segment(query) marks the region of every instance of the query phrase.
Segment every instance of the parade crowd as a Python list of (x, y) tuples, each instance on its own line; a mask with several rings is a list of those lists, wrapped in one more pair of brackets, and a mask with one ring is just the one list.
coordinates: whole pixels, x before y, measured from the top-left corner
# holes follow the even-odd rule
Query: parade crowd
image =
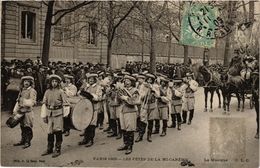
[[(1, 72), (2, 84), (1, 88), (2, 94), (2, 107), (12, 112), (14, 121), (19, 121), (21, 130), (21, 141), (13, 146), (18, 146), (23, 145), (23, 149), (31, 146), (31, 141), (33, 137), (33, 106), (41, 105), (41, 117), (44, 123), (46, 123), (48, 132), (47, 139), (47, 149), (42, 155), (54, 154), (51, 157), (56, 157), (60, 155), (63, 136), (69, 136), (73, 125), (71, 117), (73, 111), (79, 100), (86, 99), (90, 100), (93, 107), (93, 116), (90, 122), (81, 135), (84, 138), (77, 144), (89, 147), (94, 144), (95, 133), (96, 127), (108, 133), (107, 137), (114, 137), (117, 139), (123, 139), (123, 145), (118, 148), (118, 151), (125, 150), (125, 154), (131, 154), (134, 143), (142, 142), (145, 132), (147, 142), (152, 142), (152, 134), (158, 134), (162, 137), (166, 136), (167, 128), (176, 128), (181, 131), (181, 125), (186, 123), (191, 124), (194, 114), (194, 109), (195, 99), (194, 94), (197, 90), (199, 84), (206, 86), (203, 82), (199, 81), (199, 76), (194, 79), (194, 75), (191, 70), (191, 59), (187, 65), (178, 63), (174, 64), (168, 64), (156, 63), (156, 75), (149, 72), (150, 67), (148, 62), (127, 62), (125, 66), (120, 69), (112, 70), (106, 67), (102, 64), (80, 63), (49, 62), (48, 66), (43, 66), (39, 57), (34, 61), (28, 59), (24, 61), (18, 60), (2, 61)], [(208, 65), (207, 61), (202, 63), (212, 72), (216, 72), (223, 73), (224, 67), (220, 64), (214, 64)], [(235, 55), (230, 62), (229, 71), (231, 75), (237, 70), (236, 65), (239, 61), (241, 57)], [(246, 66), (246, 71), (240, 70), (241, 75), (245, 80), (250, 69), (251, 68)], [(243, 57), (243, 61), (245, 65), (250, 64), (246, 61), (254, 60), (252, 57)], [(105, 115), (108, 115), (108, 128), (103, 128)], [(171, 125), (168, 126), (168, 121), (171, 117)], [(135, 132), (139, 135), (134, 139)]]
[[(149, 67), (148, 63), (132, 62), (127, 62), (126, 66), (120, 69), (112, 70), (101, 64), (77, 63), (49, 62), (48, 66), (43, 66), (39, 58), (34, 61), (28, 59), (24, 61), (17, 60), (7, 61), (2, 61), (2, 85), (3, 107), (8, 108), (13, 113), (14, 119), (19, 120), (21, 131), (21, 141), (13, 146), (22, 146), (26, 148), (30, 147), (33, 136), (33, 122), (32, 118), (33, 108), (36, 104), (41, 105), (41, 117), (48, 127), (47, 150), (42, 153), (42, 156), (52, 154), (52, 158), (60, 155), (63, 136), (69, 136), (71, 127), (71, 114), (78, 101), (74, 100), (88, 99), (92, 102), (94, 114), (91, 121), (81, 135), (84, 138), (77, 144), (89, 147), (94, 144), (95, 132), (97, 128), (102, 129), (109, 134), (107, 137), (114, 137), (117, 139), (123, 139), (123, 145), (116, 150), (120, 151), (124, 150), (126, 155), (132, 152), (134, 143), (142, 142), (145, 132), (147, 142), (152, 142), (152, 134), (158, 134), (162, 137), (167, 136), (167, 128), (175, 128), (181, 131), (181, 124), (191, 124), (194, 114), (194, 109), (195, 99), (194, 94), (198, 88), (198, 83), (193, 79), (194, 75), (185, 64), (156, 64), (157, 73), (153, 74), (148, 71)], [(108, 116), (108, 128), (103, 129), (105, 114)], [(167, 124), (169, 117), (172, 120), (169, 126)], [(135, 132), (137, 132), (137, 137), (135, 138)]]

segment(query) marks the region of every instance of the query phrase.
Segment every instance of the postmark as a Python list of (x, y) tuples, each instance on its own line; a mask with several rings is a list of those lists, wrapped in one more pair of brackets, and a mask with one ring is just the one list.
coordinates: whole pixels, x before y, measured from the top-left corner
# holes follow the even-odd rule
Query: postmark
[(190, 6), (188, 14), (188, 19), (189, 25), (194, 32), (199, 36), (206, 39), (211, 39), (222, 38), (226, 36), (232, 32), (232, 28), (231, 30), (232, 25), (230, 25), (221, 18), (219, 12), (218, 8), (211, 5), (198, 3), (192, 3)]
[[(180, 43), (184, 45), (195, 46), (201, 47), (210, 48), (215, 46), (215, 39), (213, 38), (205, 38), (204, 36), (208, 35), (207, 34), (208, 27), (199, 27), (199, 22), (195, 24), (196, 21), (194, 19), (197, 13), (195, 11), (198, 9), (196, 8), (190, 9), (195, 6), (186, 4), (183, 15), (181, 29), (181, 36)], [(212, 26), (209, 28), (213, 30)], [(193, 23), (193, 26), (191, 26), (191, 23)], [(193, 17), (190, 16), (192, 15)]]

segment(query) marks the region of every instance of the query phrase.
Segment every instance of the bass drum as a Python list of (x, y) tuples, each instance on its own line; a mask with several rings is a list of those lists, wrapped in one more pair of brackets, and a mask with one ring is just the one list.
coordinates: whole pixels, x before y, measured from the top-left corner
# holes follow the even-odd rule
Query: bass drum
[(90, 124), (93, 118), (94, 112), (94, 108), (92, 102), (88, 99), (84, 99), (86, 98), (79, 100), (75, 106), (74, 107), (70, 116), (71, 116), (71, 123), (73, 128), (77, 130), (83, 130), (87, 128)]

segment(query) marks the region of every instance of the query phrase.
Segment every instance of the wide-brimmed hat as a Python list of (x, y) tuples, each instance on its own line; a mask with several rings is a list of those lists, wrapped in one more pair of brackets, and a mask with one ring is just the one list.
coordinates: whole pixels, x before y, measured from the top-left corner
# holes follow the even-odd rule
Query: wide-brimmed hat
[(167, 76), (162, 74), (158, 74), (158, 76), (160, 80), (165, 82), (169, 82), (169, 80)]
[(51, 81), (53, 79), (57, 79), (59, 81), (63, 80), (61, 78), (61, 77), (55, 74), (53, 74), (49, 76), (49, 80)]
[(135, 77), (138, 79), (138, 78), (145, 79), (146, 78), (145, 74), (139, 74)]
[(88, 73), (90, 74), (86, 74), (87, 79), (88, 78), (92, 77), (97, 78), (98, 76), (98, 74), (94, 73)]
[(148, 73), (144, 75), (148, 78), (152, 78), (155, 79), (157, 77), (155, 75), (151, 73)]
[(22, 79), (20, 80), (32, 80), (33, 82), (34, 78), (31, 76), (24, 76), (20, 78)]
[(64, 74), (64, 78), (70, 79), (74, 79), (74, 77), (73, 76), (68, 74)]
[(174, 83), (182, 83), (183, 81), (183, 79), (181, 78), (176, 78), (171, 81)]
[(125, 74), (124, 79), (128, 79), (132, 81), (136, 81), (136, 78), (130, 75), (126, 75)]

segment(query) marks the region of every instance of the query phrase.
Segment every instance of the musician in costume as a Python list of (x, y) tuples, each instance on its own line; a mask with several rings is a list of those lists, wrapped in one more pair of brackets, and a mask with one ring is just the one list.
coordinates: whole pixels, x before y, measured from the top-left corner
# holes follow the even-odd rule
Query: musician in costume
[(198, 87), (198, 83), (194, 80), (193, 79), (193, 74), (191, 73), (186, 73), (186, 75), (183, 80), (184, 82), (184, 86), (183, 84), (182, 89), (184, 90), (183, 101), (182, 108), (183, 114), (182, 112), (183, 123), (186, 123), (187, 119), (187, 114), (189, 111), (188, 125), (190, 125), (194, 115), (195, 96), (195, 94), (196, 90), (197, 92)]
[[(119, 128), (120, 124), (119, 119), (119, 115), (115, 115), (114, 111), (113, 113), (112, 111), (113, 115), (111, 120), (110, 104), (109, 106), (111, 100), (112, 100), (110, 96), (112, 92), (109, 92), (113, 90), (113, 92), (117, 90), (116, 89), (115, 86), (119, 84), (121, 85), (121, 81), (123, 77), (122, 71), (118, 70), (113, 73), (113, 78), (111, 80), (110, 87), (106, 89), (107, 99), (106, 105), (107, 103), (106, 110), (107, 108), (108, 122), (109, 124), (108, 128), (107, 128), (103, 131), (106, 132), (109, 134), (114, 134), (116, 129), (116, 126), (118, 126), (118, 131), (120, 130)], [(116, 117), (116, 122), (115, 120)], [(120, 133), (119, 136), (120, 138)]]
[(140, 127), (141, 123), (140, 117), (141, 103), (141, 99), (143, 100), (147, 91), (148, 88), (145, 87), (144, 84), (146, 77), (144, 74), (139, 74), (136, 76), (137, 80), (137, 87), (139, 95), (139, 99), (140, 99), (139, 103), (140, 103), (138, 106), (137, 104), (138, 109), (137, 118), (137, 131), (140, 131)]
[(120, 114), (120, 121), (123, 137), (123, 143), (124, 143), (120, 148), (119, 146), (118, 151), (126, 150), (125, 153), (126, 155), (131, 153), (133, 148), (134, 140), (134, 131), (136, 130), (136, 126), (137, 110), (138, 112), (137, 106), (139, 99), (139, 95), (138, 91), (135, 87), (135, 85), (136, 79), (133, 77), (129, 75), (125, 75), (124, 78), (124, 88), (119, 91), (119, 96), (123, 103), (122, 110)]
[(154, 115), (155, 123), (155, 134), (159, 133), (160, 125), (160, 121), (161, 119), (163, 123), (162, 132), (160, 136), (162, 137), (166, 135), (167, 125), (168, 118), (169, 112), (169, 106), (171, 101), (172, 93), (172, 92), (168, 85), (169, 81), (165, 75), (160, 75), (160, 93), (158, 99), (157, 97), (158, 103), (158, 113), (156, 110)]
[(90, 124), (84, 131), (84, 137), (82, 141), (77, 144), (81, 145), (85, 145), (85, 147), (89, 147), (93, 145), (94, 143), (95, 131), (97, 123), (98, 113), (98, 112), (100, 109), (100, 102), (102, 99), (102, 88), (101, 86), (97, 84), (97, 79), (98, 75), (94, 73), (92, 73), (87, 75), (88, 85), (80, 91), (79, 92), (81, 95), (81, 92), (86, 92), (92, 95), (93, 97), (91, 101), (92, 101), (94, 109), (94, 112), (92, 120)]
[(98, 113), (97, 126), (98, 127), (99, 125), (99, 129), (102, 130), (103, 128), (104, 117), (105, 101), (106, 97), (105, 92), (107, 86), (105, 81), (104, 79), (105, 73), (103, 71), (99, 71), (98, 73), (97, 71), (98, 77), (98, 79), (97, 84), (101, 86), (102, 88), (102, 100), (100, 102), (100, 109)]
[(171, 128), (176, 128), (176, 120), (177, 122), (177, 129), (180, 130), (181, 130), (181, 126), (182, 120), (181, 118), (182, 102), (183, 91), (181, 87), (183, 82), (182, 79), (175, 78), (173, 81), (173, 86), (171, 87), (172, 91), (172, 95), (171, 106), (172, 106), (171, 111), (171, 115), (172, 123), (170, 127)]
[(122, 100), (120, 99), (118, 91), (122, 88), (122, 83), (119, 81), (115, 81), (115, 83), (111, 84), (110, 89), (110, 91), (107, 96), (108, 98), (109, 105), (110, 119), (110, 126), (112, 130), (112, 134), (111, 134), (106, 137), (118, 137), (115, 139), (120, 139), (122, 136), (122, 132), (120, 123), (120, 119), (119, 119), (123, 104)]
[[(69, 101), (72, 97), (76, 96), (77, 92), (77, 88), (73, 83), (74, 77), (71, 75), (66, 74), (64, 75), (65, 81), (65, 83), (63, 87), (63, 90), (68, 99), (69, 103), (71, 104), (73, 103)], [(70, 123), (69, 112), (64, 118), (64, 134), (65, 136), (69, 136), (70, 132)], [(72, 110), (72, 107), (71, 108)]]
[(20, 90), (14, 110), (14, 115), (22, 117), (20, 122), (21, 134), (21, 141), (18, 143), (14, 144), (14, 146), (19, 146), (23, 145), (23, 149), (30, 147), (31, 145), (31, 141), (33, 137), (33, 129), (32, 131), (33, 123), (33, 107), (36, 103), (37, 94), (34, 88), (33, 89), (34, 78), (30, 76), (23, 76), (21, 79), (21, 90)]
[[(44, 94), (42, 111), (41, 116), (43, 119), (44, 123), (47, 123), (48, 127), (48, 141), (47, 150), (41, 155), (44, 156), (53, 153), (53, 158), (58, 157), (61, 153), (61, 147), (63, 139), (62, 135), (63, 129), (63, 108), (64, 108), (69, 105), (64, 92), (61, 88), (61, 81), (62, 81), (61, 77), (55, 74), (53, 74), (49, 76), (49, 83), (50, 83), (49, 87)], [(56, 139), (54, 152), (53, 152), (54, 144), (54, 138)]]
[(140, 100), (142, 101), (140, 115), (140, 121), (141, 119), (140, 126), (139, 135), (135, 141), (136, 142), (142, 141), (143, 139), (143, 134), (144, 136), (146, 129), (147, 124), (148, 126), (147, 137), (147, 141), (150, 142), (152, 142), (151, 136), (152, 134), (154, 115), (158, 110), (157, 102), (156, 98), (159, 97), (160, 92), (159, 90), (159, 86), (156, 84), (155, 83), (156, 76), (150, 73), (147, 73), (146, 76), (146, 81), (144, 84), (144, 85), (147, 89), (147, 91), (144, 98)]

